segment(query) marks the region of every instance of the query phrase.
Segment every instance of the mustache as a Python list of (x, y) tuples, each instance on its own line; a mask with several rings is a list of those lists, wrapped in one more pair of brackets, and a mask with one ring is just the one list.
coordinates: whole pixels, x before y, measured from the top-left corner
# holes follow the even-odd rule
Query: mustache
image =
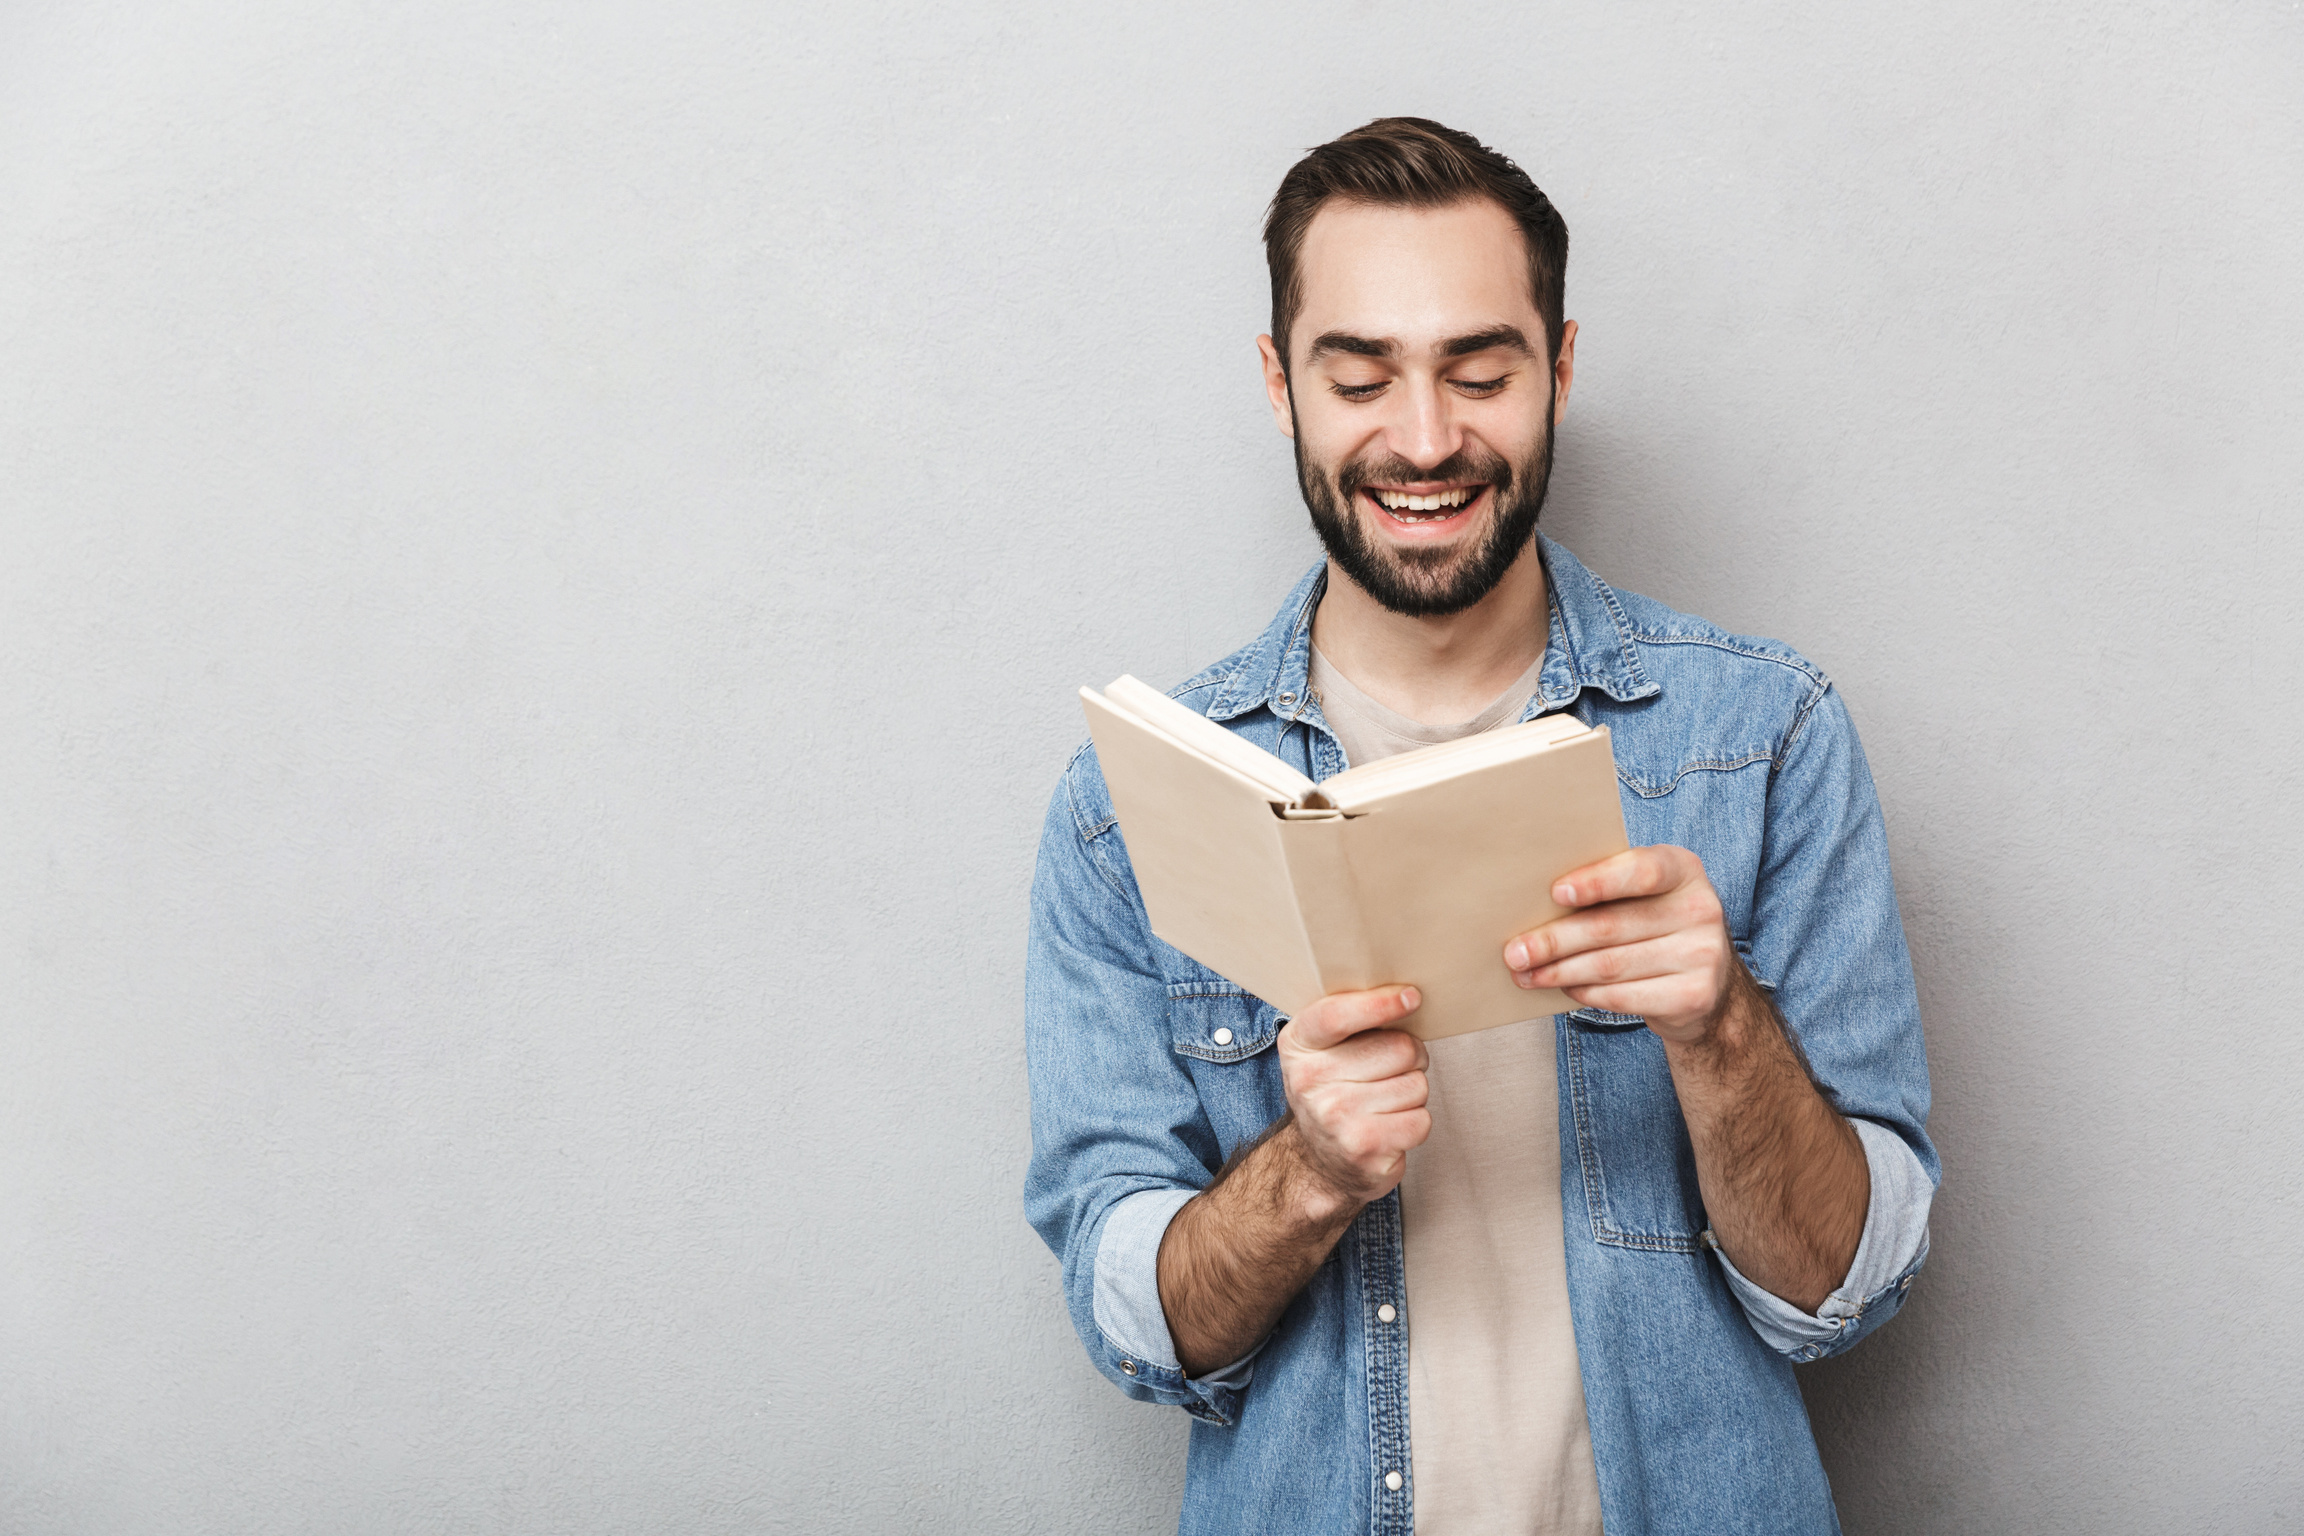
[(1391, 484), (1436, 481), (1479, 481), (1492, 486), (1500, 502), (1512, 483), (1513, 471), (1509, 461), (1491, 450), (1460, 450), (1434, 466), (1418, 466), (1397, 455), (1351, 461), (1339, 469), (1336, 476), (1338, 488), (1348, 502), (1369, 484)]

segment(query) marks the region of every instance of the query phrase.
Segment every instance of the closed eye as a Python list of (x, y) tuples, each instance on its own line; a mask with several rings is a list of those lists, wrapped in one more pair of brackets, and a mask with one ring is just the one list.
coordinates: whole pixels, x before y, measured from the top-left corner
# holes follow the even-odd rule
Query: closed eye
[[(1474, 398), (1485, 398), (1499, 392), (1512, 381), (1514, 374), (1508, 373), (1493, 379), (1484, 380), (1456, 379), (1449, 381), (1458, 391)], [(1384, 390), (1391, 381), (1383, 380), (1370, 383), (1350, 384), (1331, 382), (1329, 386), (1333, 393), (1346, 400), (1363, 401), (1371, 399)]]

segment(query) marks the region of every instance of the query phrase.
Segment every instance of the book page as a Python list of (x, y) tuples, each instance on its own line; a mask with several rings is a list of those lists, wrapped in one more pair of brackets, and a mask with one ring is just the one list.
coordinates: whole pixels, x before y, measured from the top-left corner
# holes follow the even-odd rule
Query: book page
[(1277, 804), (1300, 805), (1318, 793), (1313, 781), (1276, 757), (1130, 675), (1123, 675), (1105, 688), (1102, 701), (1140, 719), (1176, 743), (1264, 787)]
[(1608, 733), (1560, 715), (1405, 754), (1338, 776), (1317, 787), (1262, 750), (1129, 677), (1102, 693), (1080, 689), (1124, 843), (1154, 935), (1289, 1014), (1335, 990), (1404, 983), (1419, 986), (1425, 1001), (1403, 1027), (1429, 1039), (1550, 1015), (1575, 1006), (1559, 992), (1517, 989), (1501, 959), (1505, 940), (1560, 915), (1548, 892), (1559, 874), (1625, 848), (1626, 838)]
[(1587, 726), (1563, 713), (1410, 751), (1337, 775), (1318, 786), (1328, 803), (1351, 815), (1379, 799), (1552, 749), (1561, 743), (1589, 734)]
[(1286, 820), (1271, 793), (1240, 772), (1180, 744), (1171, 736), (1091, 690), (1080, 691), (1129, 862), (1153, 933), (1211, 970), (1290, 1013), (1317, 999), (1323, 992), (1282, 844), (1282, 828), (1310, 825)]
[(1353, 975), (1418, 986), (1424, 1003), (1403, 1027), (1422, 1038), (1432, 1039), (1555, 1014), (1577, 1006), (1557, 990), (1520, 990), (1501, 957), (1506, 940), (1563, 914), (1549, 896), (1553, 881), (1570, 870), (1620, 851), (1628, 845), (1608, 731), (1580, 731), (1551, 746), (1496, 760), (1443, 781), (1360, 801), (1339, 827), (1361, 909), (1359, 930), (1370, 951)]

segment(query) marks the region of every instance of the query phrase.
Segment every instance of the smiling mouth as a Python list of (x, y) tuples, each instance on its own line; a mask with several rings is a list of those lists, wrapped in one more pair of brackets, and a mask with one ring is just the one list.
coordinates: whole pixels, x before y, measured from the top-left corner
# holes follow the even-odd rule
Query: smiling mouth
[(1428, 492), (1414, 492), (1388, 487), (1363, 487), (1360, 493), (1388, 519), (1401, 526), (1423, 528), (1454, 521), (1466, 515), (1490, 488), (1484, 484), (1448, 486)]

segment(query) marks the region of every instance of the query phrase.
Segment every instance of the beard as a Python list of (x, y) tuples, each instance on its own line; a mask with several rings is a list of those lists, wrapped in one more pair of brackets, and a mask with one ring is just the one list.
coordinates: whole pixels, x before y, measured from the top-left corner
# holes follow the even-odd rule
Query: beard
[[(1385, 609), (1410, 617), (1443, 617), (1474, 606), (1496, 587), (1529, 544), (1543, 507), (1552, 463), (1553, 434), (1548, 421), (1540, 440), (1518, 466), (1483, 445), (1472, 444), (1437, 465), (1421, 468), (1399, 457), (1349, 461), (1336, 469), (1307, 463), (1300, 434), (1294, 450), (1300, 488), (1314, 527), (1331, 561)], [(1363, 525), (1361, 492), (1368, 484), (1486, 481), (1492, 502), (1485, 523), (1446, 546), (1389, 548)]]

